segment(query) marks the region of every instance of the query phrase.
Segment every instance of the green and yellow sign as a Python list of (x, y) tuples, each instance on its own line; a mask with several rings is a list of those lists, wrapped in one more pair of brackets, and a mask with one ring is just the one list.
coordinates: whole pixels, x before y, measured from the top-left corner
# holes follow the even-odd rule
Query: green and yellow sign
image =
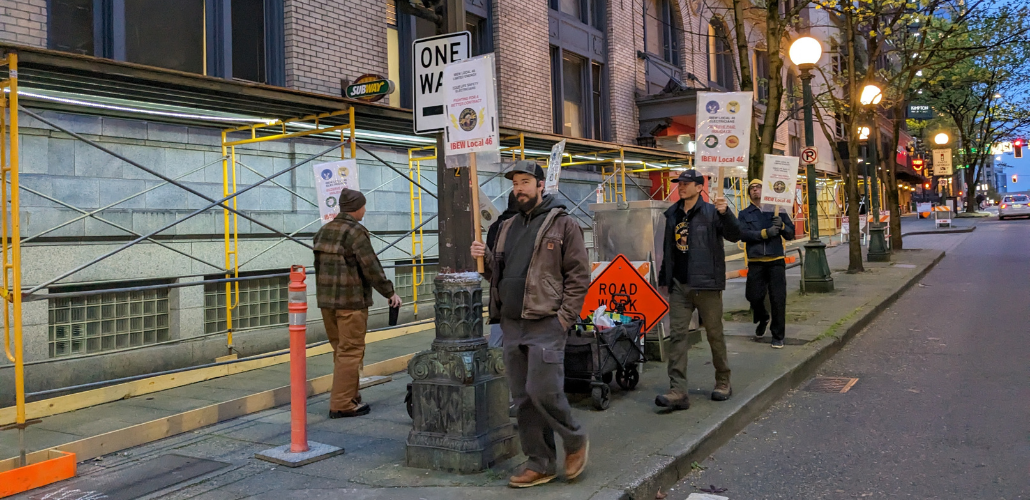
[(372, 102), (378, 101), (395, 90), (395, 86), (393, 82), (379, 75), (369, 74), (358, 77), (354, 83), (346, 87), (345, 92), (345, 96), (349, 98)]

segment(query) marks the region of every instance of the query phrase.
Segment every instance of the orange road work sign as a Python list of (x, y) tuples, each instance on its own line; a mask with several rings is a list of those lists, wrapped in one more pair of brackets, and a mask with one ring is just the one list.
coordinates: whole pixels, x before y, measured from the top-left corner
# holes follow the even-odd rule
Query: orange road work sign
[(640, 274), (636, 268), (625, 256), (620, 254), (608, 264), (592, 282), (588, 290), (581, 314), (582, 319), (590, 317), (597, 308), (604, 305), (608, 311), (612, 311), (621, 303), (625, 303), (625, 312), (643, 315), (645, 320), (644, 331), (650, 331), (668, 312), (669, 306), (667, 302), (655, 288)]

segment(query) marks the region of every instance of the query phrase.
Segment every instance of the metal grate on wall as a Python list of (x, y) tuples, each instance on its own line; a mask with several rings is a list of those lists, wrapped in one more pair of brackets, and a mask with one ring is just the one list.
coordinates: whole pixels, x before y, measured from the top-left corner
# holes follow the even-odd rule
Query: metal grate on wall
[[(141, 346), (170, 340), (169, 321), (169, 290), (165, 289), (127, 292), (115, 292), (79, 297), (49, 299), (49, 358), (74, 355), (91, 354)], [(123, 287), (133, 286), (124, 283)], [(51, 290), (55, 292), (68, 290)]]
[[(239, 303), (233, 310), (234, 330), (283, 325), (288, 323), (288, 293), (289, 277), (278, 277), (251, 279), (239, 281)], [(225, 283), (205, 284), (205, 333), (223, 332), (227, 330)], [(274, 274), (283, 271), (264, 271), (259, 274)], [(223, 275), (209, 277), (213, 279), (223, 279)]]

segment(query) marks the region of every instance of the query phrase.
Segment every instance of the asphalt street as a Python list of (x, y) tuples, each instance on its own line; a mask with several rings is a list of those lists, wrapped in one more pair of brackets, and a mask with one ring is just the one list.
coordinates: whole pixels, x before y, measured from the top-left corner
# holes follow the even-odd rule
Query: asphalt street
[(822, 368), (817, 376), (858, 378), (846, 393), (814, 392), (810, 381), (804, 383), (701, 464), (695, 464), (694, 472), (667, 492), (667, 500), (681, 500), (692, 494), (714, 493), (732, 500), (893, 498), (936, 499), (1030, 499), (1030, 219), (999, 221), (995, 218), (979, 221), (976, 232), (905, 237), (908, 248), (941, 248), (948, 253), (943, 261)]

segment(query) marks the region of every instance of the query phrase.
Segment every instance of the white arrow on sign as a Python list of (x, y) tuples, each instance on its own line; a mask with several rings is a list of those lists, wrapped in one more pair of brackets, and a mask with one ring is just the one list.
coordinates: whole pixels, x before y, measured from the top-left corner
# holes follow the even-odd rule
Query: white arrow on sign
[(412, 45), (414, 120), (414, 132), (419, 135), (443, 131), (447, 122), (442, 84), (444, 66), (448, 64), (471, 58), (471, 34), (467, 31), (414, 40)]
[(802, 163), (808, 165), (812, 165), (818, 162), (818, 152), (817, 148), (813, 147), (805, 147), (801, 152), (800, 156)]

